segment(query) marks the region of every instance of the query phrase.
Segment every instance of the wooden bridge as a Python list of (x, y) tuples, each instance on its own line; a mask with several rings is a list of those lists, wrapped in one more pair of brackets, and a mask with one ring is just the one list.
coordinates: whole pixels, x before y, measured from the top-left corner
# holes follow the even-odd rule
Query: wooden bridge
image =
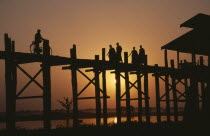
[[(165, 66), (158, 66), (158, 64), (151, 66), (147, 64), (147, 55), (145, 56), (145, 60), (143, 64), (134, 64), (128, 63), (128, 53), (124, 51), (124, 63), (105, 61), (105, 48), (102, 49), (102, 60), (99, 59), (99, 55), (95, 55), (95, 60), (85, 59), (78, 59), (77, 57), (76, 44), (70, 50), (70, 58), (50, 55), (50, 50), (49, 41), (45, 40), (43, 44), (43, 54), (40, 55), (28, 53), (15, 52), (15, 42), (10, 39), (6, 33), (5, 36), (5, 51), (0, 51), (0, 59), (5, 59), (5, 73), (6, 95), (6, 125), (7, 129), (15, 129), (15, 123), (16, 101), (18, 99), (28, 99), (39, 98), (43, 99), (43, 111), (44, 128), (49, 129), (51, 128), (51, 120), (50, 116), (51, 110), (51, 72), (50, 70), (51, 66), (63, 66), (62, 69), (71, 71), (71, 77), (73, 100), (73, 126), (76, 127), (79, 125), (79, 116), (78, 101), (82, 99), (95, 99), (96, 115), (96, 125), (98, 126), (102, 125), (101, 118), (103, 118), (103, 125), (107, 125), (107, 99), (110, 98), (107, 93), (106, 76), (106, 72), (109, 71), (115, 75), (116, 83), (116, 110), (117, 124), (121, 123), (121, 101), (126, 101), (126, 117), (128, 122), (131, 121), (130, 101), (134, 100), (138, 101), (138, 121), (142, 123), (143, 110), (145, 108), (146, 122), (150, 122), (150, 100), (149, 91), (148, 74), (152, 74), (155, 79), (156, 107), (157, 122), (161, 122), (161, 104), (165, 102), (167, 117), (167, 121), (171, 121), (171, 116), (173, 116), (174, 121), (178, 121), (178, 108), (180, 102), (185, 102), (191, 107), (188, 111), (199, 111), (200, 107), (199, 105), (200, 101), (202, 104), (201, 108), (204, 108), (206, 104), (204, 100), (206, 85), (209, 78), (207, 74), (209, 67), (204, 65), (202, 55), (200, 58), (200, 64), (196, 65), (195, 53), (192, 54), (192, 60), (191, 65), (185, 61), (181, 61), (179, 58), (179, 51), (177, 51), (177, 65), (174, 64), (174, 60), (170, 60), (170, 67), (169, 65), (167, 48), (170, 50), (169, 46), (163, 47), (165, 50)], [(43, 90), (43, 94), (39, 96), (32, 96), (22, 97), (21, 95), (24, 91), (33, 81), (38, 86)], [(40, 70), (33, 77), (24, 70), (19, 64), (25, 64), (29, 65), (34, 62), (40, 62)], [(19, 92), (17, 89), (17, 69), (18, 69), (31, 79)], [(95, 86), (95, 97), (79, 97), (91, 83)], [(78, 90), (78, 73), (82, 74), (89, 82), (82, 90)], [(43, 74), (43, 86), (34, 79), (42, 72)], [(135, 88), (139, 94), (135, 98), (131, 98), (130, 93), (131, 88)], [(165, 89), (163, 95), (161, 95), (160, 84), (160, 80), (164, 82)], [(121, 82), (122, 78), (125, 82), (125, 92), (121, 92)], [(136, 75), (136, 80), (133, 84), (129, 79), (129, 75)], [(87, 76), (85, 72), (94, 72), (94, 78), (92, 79)], [(178, 85), (184, 85), (185, 90), (179, 90)], [(201, 83), (201, 91), (199, 91), (198, 83)], [(171, 105), (173, 105), (173, 115), (171, 111)], [(83, 73), (81, 69), (87, 69)], [(100, 86), (100, 80), (102, 80), (102, 86)], [(102, 74), (102, 78), (100, 78), (100, 74)], [(101, 107), (103, 103), (103, 110)], [(142, 86), (142, 80), (144, 81)]]

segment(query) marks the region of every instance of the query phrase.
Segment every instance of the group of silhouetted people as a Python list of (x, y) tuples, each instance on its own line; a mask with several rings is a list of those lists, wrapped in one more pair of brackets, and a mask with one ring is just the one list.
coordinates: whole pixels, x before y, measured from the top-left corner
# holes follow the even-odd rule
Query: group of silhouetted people
[(109, 61), (114, 62), (122, 62), (122, 56), (121, 55), (122, 51), (122, 47), (118, 44), (120, 43), (116, 43), (116, 47), (117, 45), (116, 50), (115, 52), (115, 49), (111, 46), (113, 45), (109, 45), (109, 51), (107, 55), (109, 56)]
[(133, 49), (129, 55), (129, 56), (132, 55), (132, 64), (139, 64), (140, 63), (141, 64), (145, 62), (145, 51), (143, 47), (142, 49), (142, 45), (140, 45), (139, 54), (136, 50), (134, 46)]
[[(116, 43), (116, 50), (111, 46), (113, 45), (109, 45), (109, 51), (107, 55), (109, 56), (109, 61), (114, 62), (122, 62), (122, 47), (118, 44), (120, 43)], [(129, 56), (132, 55), (132, 64), (143, 64), (145, 61), (145, 51), (143, 47), (142, 49), (142, 45), (140, 45), (139, 54), (136, 50), (134, 46), (133, 49), (129, 55)]]
[[(116, 44), (116, 50), (111, 46), (113, 45), (109, 45), (109, 51), (107, 55), (109, 56), (109, 61), (114, 62), (122, 62), (122, 48), (118, 42)], [(129, 55), (128, 58), (131, 54), (132, 56), (132, 64), (143, 64), (145, 60), (145, 51), (143, 47), (142, 49), (142, 45), (140, 45), (139, 54), (136, 50), (134, 46), (133, 49)], [(36, 34), (35, 35), (35, 41), (29, 46), (35, 45), (34, 49), (33, 50), (33, 51), (35, 54), (39, 54), (43, 51), (42, 50), (39, 44), (43, 41), (45, 40), (41, 35), (41, 31), (42, 30), (38, 29)]]

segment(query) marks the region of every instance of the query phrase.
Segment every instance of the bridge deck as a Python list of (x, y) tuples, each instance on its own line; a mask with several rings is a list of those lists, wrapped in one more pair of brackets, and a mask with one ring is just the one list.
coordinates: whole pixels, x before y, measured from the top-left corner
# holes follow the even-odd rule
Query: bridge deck
[[(196, 67), (190, 70), (188, 69), (183, 69), (169, 68), (158, 66), (159, 67), (152, 66), (146, 65), (148, 66), (141, 65), (137, 65), (121, 63), (115, 63), (108, 61), (99, 60), (99, 61), (88, 59), (74, 59), (65, 57), (57, 56), (52, 56), (52, 55), (48, 57), (41, 55), (34, 54), (28, 53), (16, 52), (8, 53), (4, 51), (0, 51), (0, 59), (9, 59), (15, 61), (19, 64), (31, 63), (36, 62), (40, 62), (40, 63), (44, 60), (48, 59), (48, 64), (52, 66), (65, 65), (70, 65), (70, 66), (67, 66), (63, 67), (63, 70), (67, 69), (71, 69), (71, 65), (71, 64), (72, 64), (78, 68), (90, 68), (97, 67), (98, 69), (105, 70), (119, 70), (120, 72), (129, 71), (137, 71), (142, 72), (146, 71), (148, 73), (154, 73), (156, 72), (162, 75), (169, 74), (169, 75), (173, 75), (188, 76), (192, 73), (192, 70), (199, 75), (201, 75), (205, 77), (207, 71), (208, 73), (208, 70), (206, 66), (200, 67)], [(190, 73), (188, 72), (191, 71)]]

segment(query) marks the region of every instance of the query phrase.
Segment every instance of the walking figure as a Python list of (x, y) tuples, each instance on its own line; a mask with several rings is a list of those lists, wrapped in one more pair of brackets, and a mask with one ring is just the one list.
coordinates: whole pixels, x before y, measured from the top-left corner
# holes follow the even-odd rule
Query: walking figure
[(121, 54), (122, 52), (122, 48), (117, 41), (116, 46), (117, 46), (116, 49), (116, 55), (117, 59), (116, 57), (117, 61), (118, 62), (122, 62), (122, 58)]
[(139, 54), (139, 59), (140, 63), (145, 63), (145, 51), (143, 47), (142, 49), (142, 45), (140, 45)]
[(116, 61), (116, 54), (115, 49), (111, 46), (113, 45), (109, 45), (110, 49), (109, 47), (109, 51), (107, 55), (109, 56), (109, 61), (114, 62)]
[(131, 55), (132, 55), (132, 64), (138, 64), (138, 53), (135, 48), (134, 46), (133, 49), (131, 52), (128, 57)]

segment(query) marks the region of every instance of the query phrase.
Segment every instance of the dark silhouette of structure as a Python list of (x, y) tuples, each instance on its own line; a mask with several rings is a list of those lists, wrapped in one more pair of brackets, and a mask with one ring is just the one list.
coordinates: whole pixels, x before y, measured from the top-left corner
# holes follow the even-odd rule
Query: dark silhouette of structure
[[(51, 125), (50, 112), (51, 114), (51, 76), (50, 69), (52, 66), (71, 65), (62, 67), (63, 70), (71, 70), (71, 79), (73, 99), (73, 126), (76, 127), (79, 125), (79, 100), (89, 99), (87, 100), (95, 100), (96, 114), (96, 124), (99, 128), (101, 124), (101, 118), (103, 118), (103, 124), (107, 126), (107, 99), (110, 98), (107, 93), (106, 82), (106, 72), (109, 71), (115, 75), (116, 83), (116, 110), (117, 124), (121, 124), (121, 102), (126, 101), (126, 117), (128, 122), (131, 121), (131, 109), (130, 102), (136, 100), (138, 103), (138, 122), (142, 122), (142, 113), (145, 112), (146, 118), (146, 122), (150, 123), (150, 110), (149, 83), (149, 79), (148, 75), (151, 74), (155, 79), (156, 106), (157, 122), (161, 122), (161, 105), (163, 101), (165, 104), (167, 115), (167, 122), (171, 121), (171, 117), (173, 117), (174, 121), (178, 121), (179, 111), (179, 103), (185, 103), (184, 122), (194, 124), (203, 116), (208, 121), (210, 111), (209, 100), (210, 102), (209, 79), (209, 58), (208, 60), (208, 66), (204, 65), (204, 62), (203, 56), (208, 56), (209, 57), (209, 46), (210, 42), (209, 35), (209, 29), (210, 19), (209, 15), (199, 14), (180, 25), (183, 27), (189, 27), (194, 29), (192, 30), (182, 36), (163, 46), (165, 66), (158, 66), (158, 64), (151, 66), (147, 64), (147, 55), (145, 55), (144, 65), (140, 65), (140, 62), (138, 58), (130, 63), (128, 60), (128, 52), (124, 52), (124, 63), (114, 63), (116, 57), (112, 57), (112, 51), (115, 55), (115, 49), (110, 45), (109, 55), (110, 61), (106, 61), (105, 57), (106, 55), (105, 48), (102, 49), (102, 60), (99, 60), (99, 55), (95, 55), (95, 60), (87, 59), (78, 59), (77, 56), (76, 44), (70, 50), (70, 58), (50, 55), (50, 48), (48, 40), (44, 40), (43, 47), (43, 54), (36, 54), (15, 52), (15, 42), (5, 34), (5, 51), (0, 51), (0, 59), (5, 59), (5, 73), (6, 95), (6, 127), (11, 130), (15, 128), (16, 99), (30, 99), (39, 98), (43, 99), (43, 111), (44, 129), (50, 129)], [(24, 90), (33, 82), (43, 90), (43, 94), (39, 96), (21, 96)], [(34, 62), (41, 62), (40, 69), (35, 76), (32, 76), (23, 69), (20, 65), (33, 63)], [(20, 91), (17, 91), (17, 69), (18, 69), (31, 79)], [(84, 76), (89, 82), (82, 90), (78, 90), (78, 73)], [(81, 97), (81, 95), (92, 83), (95, 87), (95, 95), (91, 96)], [(180, 60), (180, 52), (192, 54), (192, 62), (187, 62), (184, 60)], [(168, 50), (173, 50), (177, 52), (177, 63), (173, 60), (168, 61)], [(43, 86), (38, 82), (36, 81), (36, 77), (42, 72), (43, 74)], [(131, 98), (130, 92), (133, 87), (137, 90), (137, 95), (135, 98)], [(132, 83), (129, 79), (129, 75), (136, 75), (136, 81)], [(203, 55), (201, 56), (199, 65), (196, 65), (196, 54)], [(86, 75), (85, 72), (94, 72), (94, 77), (91, 78)], [(125, 92), (122, 92), (121, 80), (125, 81)], [(164, 85), (164, 89), (160, 89), (160, 81), (163, 81)], [(177, 87), (181, 85), (185, 86), (184, 89)], [(173, 104), (173, 114), (171, 110), (171, 104)], [(200, 85), (200, 91), (198, 91), (198, 82)], [(85, 69), (84, 73), (81, 69)], [(102, 84), (100, 84), (100, 80), (102, 80)], [(103, 76), (100, 78), (100, 73)], [(138, 57), (137, 50), (136, 53)], [(142, 80), (144, 81), (142, 85)], [(200, 104), (202, 105), (200, 109)]]
[[(209, 69), (210, 40), (209, 36), (210, 32), (210, 16), (203, 14), (198, 14), (180, 25), (180, 27), (185, 27), (192, 28), (192, 30), (181, 36), (169, 43), (162, 47), (162, 49), (165, 49), (165, 63), (167, 68), (167, 50), (172, 50), (177, 52), (177, 68), (179, 69), (186, 70), (186, 73), (181, 73), (178, 75), (174, 74), (173, 77), (174, 83), (178, 81), (178, 82), (182, 82), (186, 89), (184, 95), (186, 99), (185, 100), (184, 122), (188, 125), (192, 126), (193, 125), (197, 127), (203, 127), (207, 122), (205, 121), (209, 119), (210, 111), (210, 106), (209, 99), (210, 101), (209, 80), (209, 75), (207, 74)], [(189, 53), (192, 57), (192, 61), (189, 63), (180, 61), (180, 53)], [(208, 67), (204, 65), (204, 61), (202, 56), (200, 58), (200, 65), (196, 64), (197, 55), (209, 56), (208, 57)], [(175, 95), (174, 100), (174, 108), (177, 108), (177, 104), (178, 100)], [(166, 104), (169, 110), (170, 103), (168, 101)], [(202, 104), (200, 108), (200, 101)], [(200, 84), (200, 89), (198, 85), (198, 84)], [(200, 91), (198, 91), (201, 90), (201, 94)], [(173, 109), (176, 110), (178, 109)]]
[(122, 54), (122, 48), (117, 41), (116, 46), (117, 46), (116, 49), (117, 60), (118, 62), (122, 62), (122, 57), (121, 52)]

